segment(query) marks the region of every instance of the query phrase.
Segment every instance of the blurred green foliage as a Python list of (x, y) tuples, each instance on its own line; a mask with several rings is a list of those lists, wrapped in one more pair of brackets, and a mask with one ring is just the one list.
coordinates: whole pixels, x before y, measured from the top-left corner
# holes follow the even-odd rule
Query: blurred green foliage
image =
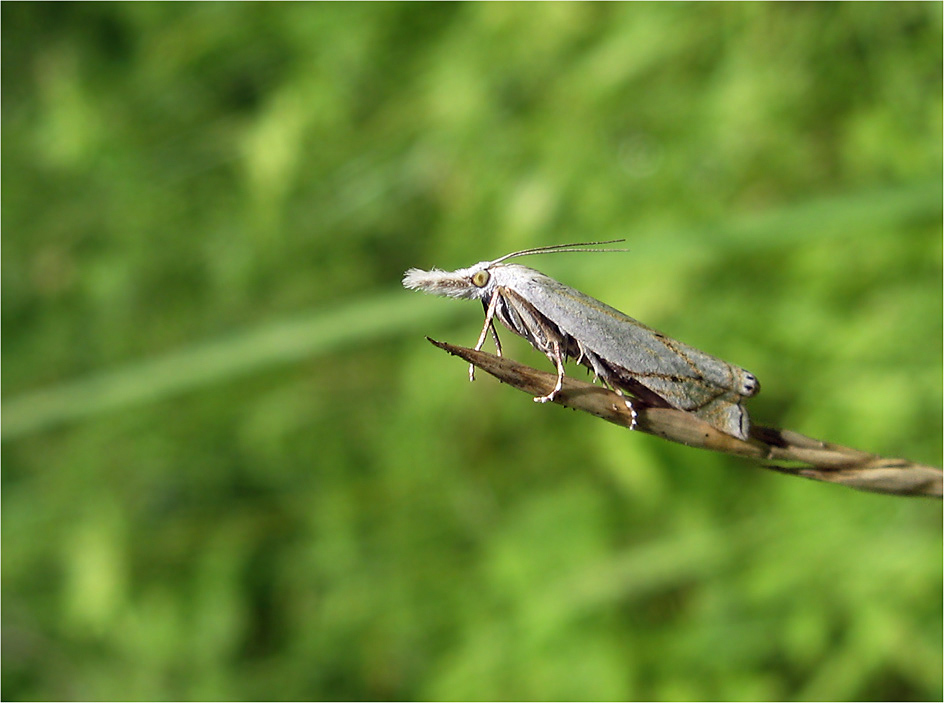
[[(3, 699), (940, 699), (942, 695), (941, 506), (790, 479), (530, 401), (486, 377), (469, 386), (464, 365), (427, 345), (422, 334), (469, 345), (482, 324), (478, 307), (401, 291), (398, 280), (407, 266), (457, 268), (525, 246), (626, 236), (630, 254), (548, 256), (531, 264), (695, 346), (750, 368), (765, 388), (750, 405), (754, 419), (871, 451), (938, 463), (942, 430), (942, 17), (941, 4), (2, 4)], [(507, 353), (543, 368), (547, 361), (506, 333)]]

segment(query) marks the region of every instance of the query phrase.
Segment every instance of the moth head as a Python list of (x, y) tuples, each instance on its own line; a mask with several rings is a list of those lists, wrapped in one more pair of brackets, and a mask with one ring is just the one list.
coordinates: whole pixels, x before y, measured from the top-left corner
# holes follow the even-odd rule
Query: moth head
[(449, 272), (438, 269), (427, 271), (414, 268), (407, 270), (402, 281), (404, 287), (446, 297), (488, 300), (495, 287), (495, 274), (502, 266), (502, 262), (513, 258), (540, 253), (592, 251), (604, 252), (613, 251), (626, 251), (622, 249), (583, 249), (586, 247), (625, 241), (618, 239), (599, 242), (585, 242), (537, 247), (513, 252), (493, 260), (480, 262), (472, 267)]
[(414, 268), (407, 270), (402, 281), (404, 287), (446, 297), (473, 299), (485, 298), (490, 292), (492, 280), (492, 274), (490, 270), (493, 262), (485, 261), (465, 269), (461, 269), (454, 271), (445, 271), (438, 269), (427, 271)]

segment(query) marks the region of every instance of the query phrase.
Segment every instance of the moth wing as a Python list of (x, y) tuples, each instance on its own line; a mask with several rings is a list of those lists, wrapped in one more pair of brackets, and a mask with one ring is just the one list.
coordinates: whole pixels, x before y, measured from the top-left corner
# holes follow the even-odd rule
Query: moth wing
[(609, 363), (620, 366), (637, 381), (654, 392), (675, 408), (691, 412), (723, 432), (745, 440), (749, 423), (746, 411), (741, 405), (740, 381), (737, 374), (746, 372), (706, 353), (677, 341), (649, 327), (620, 311), (532, 269), (526, 269), (531, 273), (515, 281), (524, 288), (526, 300), (565, 333), (579, 340), (582, 345)]

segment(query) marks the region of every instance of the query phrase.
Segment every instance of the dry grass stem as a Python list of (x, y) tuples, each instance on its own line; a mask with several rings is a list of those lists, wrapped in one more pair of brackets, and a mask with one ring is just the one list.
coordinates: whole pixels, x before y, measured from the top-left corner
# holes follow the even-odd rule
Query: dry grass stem
[[(942, 469), (902, 459), (881, 457), (870, 453), (810, 438), (795, 432), (756, 425), (752, 426), (749, 440), (743, 441), (720, 432), (691, 414), (680, 410), (651, 406), (633, 397), (632, 404), (636, 414), (635, 429), (686, 445), (759, 460), (763, 468), (816, 480), (840, 484), (855, 489), (892, 495), (942, 497)], [(556, 385), (556, 374), (538, 370), (504, 357), (429, 339), (434, 345), (465, 360), (502, 381), (533, 396), (547, 395)], [(567, 376), (554, 402), (564, 406), (583, 411), (624, 427), (632, 427), (634, 414), (626, 405), (626, 398), (604, 387)]]

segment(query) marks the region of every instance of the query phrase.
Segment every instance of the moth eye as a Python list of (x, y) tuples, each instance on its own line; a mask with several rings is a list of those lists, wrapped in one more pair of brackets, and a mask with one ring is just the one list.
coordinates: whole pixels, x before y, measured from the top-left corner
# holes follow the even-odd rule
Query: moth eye
[(480, 270), (473, 274), (471, 280), (474, 285), (478, 287), (484, 287), (488, 283), (490, 276), (488, 271), (484, 270)]

